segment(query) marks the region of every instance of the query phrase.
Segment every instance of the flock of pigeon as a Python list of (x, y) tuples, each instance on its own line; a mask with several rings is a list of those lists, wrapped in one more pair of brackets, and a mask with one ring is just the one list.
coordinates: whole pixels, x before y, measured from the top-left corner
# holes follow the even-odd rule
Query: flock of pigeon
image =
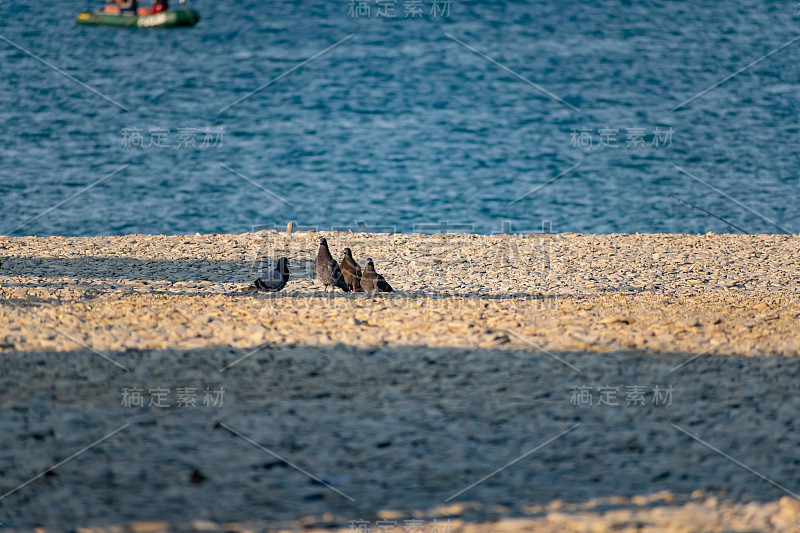
[[(360, 266), (354, 259), (350, 248), (344, 248), (344, 256), (340, 265), (332, 256), (326, 238), (320, 238), (320, 245), (314, 262), (317, 278), (324, 284), (324, 293), (330, 285), (332, 292), (336, 286), (346, 292), (366, 292), (370, 293), (385, 292), (395, 292), (383, 276), (376, 272), (372, 259), (368, 258), (363, 273)], [(287, 257), (281, 257), (277, 262), (276, 268), (258, 279), (242, 291), (254, 291), (277, 292), (284, 288), (290, 276)]]

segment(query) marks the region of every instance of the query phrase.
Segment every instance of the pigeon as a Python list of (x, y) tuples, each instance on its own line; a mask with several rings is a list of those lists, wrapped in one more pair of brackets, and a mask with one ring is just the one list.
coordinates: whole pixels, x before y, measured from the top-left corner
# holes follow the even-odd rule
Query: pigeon
[(344, 277), (337, 262), (331, 255), (325, 238), (320, 238), (320, 246), (316, 257), (314, 261), (316, 274), (325, 287), (324, 292), (327, 292), (328, 286), (336, 287), (340, 288), (345, 292), (350, 292), (350, 289), (345, 281)]
[(288, 268), (288, 261), (286, 257), (281, 257), (278, 261), (275, 269), (269, 272), (263, 277), (257, 279), (248, 287), (241, 290), (245, 291), (256, 291), (277, 292), (283, 289), (287, 282), (290, 276)]
[(363, 290), (370, 293), (379, 292), (394, 292), (393, 288), (386, 281), (382, 275), (376, 273), (372, 259), (367, 259), (366, 267), (361, 278), (361, 286)]
[(360, 285), (360, 281), (362, 274), (360, 266), (354, 259), (350, 248), (344, 248), (344, 256), (341, 262), (340, 267), (346, 283), (353, 292), (364, 292)]

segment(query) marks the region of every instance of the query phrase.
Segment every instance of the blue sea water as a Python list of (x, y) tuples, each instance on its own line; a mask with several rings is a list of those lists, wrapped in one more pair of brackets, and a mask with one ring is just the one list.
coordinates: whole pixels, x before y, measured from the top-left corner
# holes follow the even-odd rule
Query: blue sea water
[[(0, 9), (0, 235), (112, 235), (134, 233), (244, 232), (292, 222), (319, 228), (381, 226), (403, 232), (443, 229), (481, 232), (541, 230), (544, 221), (556, 232), (799, 232), (798, 179), (800, 68), (800, 22), (797, 2), (752, 0), (710, 2), (648, 1), (569, 2), (530, 0), (441, 2), (433, 14), (433, 0), (382, 2), (394, 9), (395, 18), (376, 2), (354, 2), (370, 8), (369, 16), (352, 16), (349, 0), (191, 2), (203, 19), (192, 29), (146, 30), (76, 26), (75, 14), (98, 7), (88, 0), (3, 0)], [(118, 103), (125, 110), (21, 51), (14, 43)], [(676, 110), (682, 103), (754, 62), (750, 67)], [(285, 75), (281, 75), (338, 42), (335, 48)]]

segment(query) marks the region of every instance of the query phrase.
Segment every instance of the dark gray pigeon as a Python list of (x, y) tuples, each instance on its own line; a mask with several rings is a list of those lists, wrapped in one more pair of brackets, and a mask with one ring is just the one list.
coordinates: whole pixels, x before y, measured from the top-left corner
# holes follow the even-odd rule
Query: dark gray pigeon
[(276, 264), (276, 268), (265, 275), (255, 280), (249, 287), (242, 289), (244, 291), (255, 291), (278, 292), (284, 288), (290, 276), (288, 268), (288, 261), (286, 257), (281, 257)]
[(325, 238), (320, 238), (320, 244), (318, 252), (314, 262), (316, 275), (325, 287), (324, 292), (327, 292), (328, 286), (337, 287), (341, 288), (345, 292), (350, 292), (350, 289), (345, 281), (344, 277), (337, 262), (331, 255)]
[(360, 266), (354, 259), (350, 248), (344, 248), (344, 256), (340, 264), (340, 268), (344, 277), (346, 283), (353, 292), (364, 292), (360, 285), (360, 281), (362, 274)]
[(386, 281), (382, 275), (376, 273), (372, 259), (368, 258), (365, 269), (361, 278), (361, 286), (363, 290), (369, 293), (382, 292), (394, 292), (393, 288)]

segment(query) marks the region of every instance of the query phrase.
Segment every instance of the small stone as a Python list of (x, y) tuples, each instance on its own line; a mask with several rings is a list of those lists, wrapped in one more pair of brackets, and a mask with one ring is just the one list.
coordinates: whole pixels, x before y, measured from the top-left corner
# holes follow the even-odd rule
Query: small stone
[(771, 517), (770, 522), (775, 526), (779, 528), (783, 528), (795, 525), (800, 525), (800, 503), (797, 499), (784, 496), (779, 501), (779, 510)]
[(214, 532), (223, 531), (224, 528), (218, 524), (210, 521), (197, 520), (192, 522), (192, 526), (193, 530), (198, 531), (207, 531)]
[(206, 479), (206, 478), (197, 468), (193, 469), (192, 473), (190, 477), (190, 482), (193, 484), (199, 484), (203, 483)]
[(127, 525), (129, 533), (168, 533), (172, 530), (169, 522), (132, 522)]

